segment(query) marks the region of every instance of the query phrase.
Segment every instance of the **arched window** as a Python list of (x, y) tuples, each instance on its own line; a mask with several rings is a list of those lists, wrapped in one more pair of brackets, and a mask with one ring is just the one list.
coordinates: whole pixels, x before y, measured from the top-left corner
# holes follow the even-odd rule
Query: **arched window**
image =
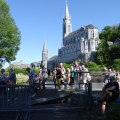
[(94, 31), (92, 29), (91, 34), (91, 38), (94, 38)]

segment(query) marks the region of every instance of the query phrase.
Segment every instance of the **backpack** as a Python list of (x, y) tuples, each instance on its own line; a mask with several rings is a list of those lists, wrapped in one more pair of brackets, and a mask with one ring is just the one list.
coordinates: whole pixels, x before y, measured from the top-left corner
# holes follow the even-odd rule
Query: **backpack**
[(62, 74), (61, 70), (59, 69), (58, 69), (56, 74), (56, 78), (59, 79), (61, 78)]

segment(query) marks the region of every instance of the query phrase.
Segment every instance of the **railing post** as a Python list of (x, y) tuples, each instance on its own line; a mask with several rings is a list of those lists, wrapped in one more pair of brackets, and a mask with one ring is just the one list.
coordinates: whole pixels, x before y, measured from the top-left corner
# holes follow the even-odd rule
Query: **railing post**
[[(92, 83), (88, 83), (88, 102), (93, 102), (92, 101)], [(89, 104), (90, 103), (88, 103), (88, 104)]]
[(75, 90), (79, 90), (79, 72), (74, 72), (74, 82)]

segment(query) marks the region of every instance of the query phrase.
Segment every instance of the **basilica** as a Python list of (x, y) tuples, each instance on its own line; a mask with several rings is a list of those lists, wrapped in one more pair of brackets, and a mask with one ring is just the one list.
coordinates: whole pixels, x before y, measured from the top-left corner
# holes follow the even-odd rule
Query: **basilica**
[(63, 26), (62, 43), (61, 48), (58, 49), (58, 55), (49, 59), (48, 58), (48, 50), (46, 44), (46, 42), (44, 42), (42, 53), (42, 59), (41, 61), (33, 62), (29, 65), (32, 68), (40, 68), (43, 64), (47, 69), (52, 70), (54, 66), (56, 66), (60, 63), (71, 63), (78, 59), (84, 62), (85, 63), (91, 61), (95, 62), (97, 60), (96, 55), (96, 49), (98, 45), (100, 42), (98, 30), (98, 28), (91, 24), (84, 26), (82, 26), (78, 29), (74, 31), (72, 31), (72, 28), (71, 17), (69, 13), (67, 1), (66, 3), (65, 14), (63, 20)]
[(67, 1), (66, 3), (65, 14), (63, 20), (63, 26), (62, 43), (61, 48), (58, 49), (58, 53), (57, 57), (53, 57), (52, 59), (48, 59), (48, 50), (46, 46), (46, 42), (44, 42), (42, 54), (42, 61), (36, 62), (31, 63), (31, 67), (34, 68), (38, 68), (42, 65), (43, 65), (50, 70), (52, 70), (54, 66), (58, 65), (60, 63), (71, 63), (78, 59), (84, 62), (85, 63), (89, 61), (91, 61), (95, 62), (97, 58), (96, 57), (96, 49), (98, 45), (100, 42), (98, 30), (98, 28), (91, 24), (84, 26), (82, 26), (78, 29), (74, 31), (72, 31), (72, 28), (71, 17), (69, 13)]
[(54, 65), (56, 65), (62, 62), (63, 63), (69, 63), (73, 62), (78, 59), (79, 59), (84, 62), (92, 61), (96, 61), (96, 49), (100, 41), (99, 37), (98, 28), (91, 24), (84, 26), (82, 26), (78, 29), (74, 31), (72, 31), (72, 28), (71, 17), (69, 13), (68, 6), (67, 1), (66, 4), (65, 14), (63, 20), (63, 32), (62, 37), (63, 35), (62, 44), (61, 48), (58, 49), (58, 57), (54, 58), (56, 59), (48, 60), (47, 64), (48, 69), (52, 69)]

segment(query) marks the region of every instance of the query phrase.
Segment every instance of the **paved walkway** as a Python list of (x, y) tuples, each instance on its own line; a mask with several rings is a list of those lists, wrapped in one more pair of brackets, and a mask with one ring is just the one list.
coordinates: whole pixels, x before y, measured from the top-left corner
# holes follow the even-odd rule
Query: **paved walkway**
[[(46, 102), (61, 98), (69, 96), (70, 93), (75, 91), (73, 90), (69, 90), (71, 89), (60, 91), (62, 92), (58, 92), (57, 89), (54, 88), (54, 85), (46, 85), (46, 91), (45, 92), (43, 91), (38, 91), (38, 92), (34, 98), (32, 98), (31, 105), (39, 104), (46, 103)], [(101, 91), (104, 84), (102, 83), (92, 83), (92, 91)], [(47, 81), (46, 84), (53, 84), (53, 82), (51, 81)], [(84, 87), (83, 89), (82, 86), (80, 91), (84, 91)]]

